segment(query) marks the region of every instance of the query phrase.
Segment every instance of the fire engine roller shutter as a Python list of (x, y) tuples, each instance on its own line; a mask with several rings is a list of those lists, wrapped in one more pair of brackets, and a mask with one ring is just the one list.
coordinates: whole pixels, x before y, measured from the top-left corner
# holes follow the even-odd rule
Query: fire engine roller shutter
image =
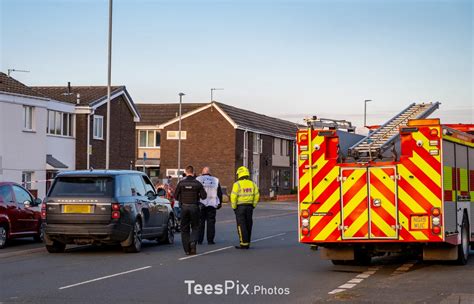
[[(430, 133), (432, 129), (436, 129), (440, 135), (441, 129), (438, 125), (435, 127), (419, 127), (419, 132), (413, 132), (410, 145), (413, 147), (412, 156), (402, 159), (401, 163), (397, 166), (400, 177), (398, 181), (398, 196), (400, 232), (400, 239), (406, 241), (442, 241), (443, 237), (442, 234), (438, 235), (431, 233), (430, 229), (422, 230), (411, 230), (410, 225), (411, 214), (424, 214), (429, 215), (433, 207), (442, 208), (441, 152), (437, 155), (431, 155), (429, 150), (436, 149), (440, 149), (440, 146), (430, 146)], [(417, 142), (422, 142), (421, 146), (417, 146)]]
[(373, 167), (369, 169), (369, 181), (370, 185), (369, 190), (370, 195), (369, 202), (370, 238), (398, 239), (397, 208), (397, 196), (396, 191), (397, 185), (396, 176), (397, 176), (395, 167)]
[(343, 230), (343, 239), (367, 239), (369, 231), (368, 199), (367, 178), (367, 168), (357, 168), (341, 169), (341, 201), (343, 212), (343, 219), (342, 224)]

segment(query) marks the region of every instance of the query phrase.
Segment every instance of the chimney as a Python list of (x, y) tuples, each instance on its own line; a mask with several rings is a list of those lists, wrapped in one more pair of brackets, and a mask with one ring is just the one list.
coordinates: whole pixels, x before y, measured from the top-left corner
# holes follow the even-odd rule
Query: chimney
[(76, 98), (76, 104), (80, 104), (80, 93), (77, 93)]
[(68, 89), (67, 93), (70, 94), (71, 94), (71, 82), (68, 82)]

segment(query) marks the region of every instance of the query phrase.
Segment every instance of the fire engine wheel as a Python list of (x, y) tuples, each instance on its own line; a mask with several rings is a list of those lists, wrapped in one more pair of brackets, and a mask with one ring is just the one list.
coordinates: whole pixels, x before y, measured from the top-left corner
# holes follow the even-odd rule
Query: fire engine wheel
[(457, 260), (458, 264), (462, 265), (466, 265), (468, 260), (469, 250), (469, 231), (468, 222), (466, 217), (464, 214), (461, 229), (461, 244), (458, 245), (458, 258)]

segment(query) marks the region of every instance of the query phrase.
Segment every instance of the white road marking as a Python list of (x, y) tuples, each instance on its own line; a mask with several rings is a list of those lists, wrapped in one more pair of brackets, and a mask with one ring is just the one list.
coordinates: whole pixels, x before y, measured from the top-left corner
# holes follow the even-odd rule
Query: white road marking
[(410, 263), (404, 264), (396, 269), (391, 275), (392, 276), (399, 275), (404, 273), (411, 269), (415, 264), (417, 262), (412, 262), (414, 263)]
[(357, 275), (356, 277), (350, 280), (344, 284), (333, 290), (327, 293), (330, 295), (333, 295), (338, 293), (343, 292), (349, 289), (351, 289), (355, 287), (365, 279), (369, 278), (369, 277), (377, 272), (381, 267), (371, 267), (367, 269), (369, 270)]
[[(197, 257), (210, 254), (213, 253), (229, 249), (235, 247), (233, 246), (229, 246), (225, 247), (209, 251), (201, 253), (194, 255), (179, 258), (179, 261), (186, 260)], [(253, 240), (251, 241), (254, 243), (269, 239), (284, 235), (287, 233), (281, 233), (279, 234), (273, 235), (265, 237), (259, 239)]]
[(119, 273), (106, 276), (90, 280), (74, 284), (66, 286), (60, 287), (59, 290), (62, 290), (70, 288), (75, 287), (82, 285), (87, 284), (94, 282), (111, 278), (127, 274), (144, 270), (151, 268), (153, 266), (145, 266), (147, 267), (142, 267), (140, 268), (127, 271)]

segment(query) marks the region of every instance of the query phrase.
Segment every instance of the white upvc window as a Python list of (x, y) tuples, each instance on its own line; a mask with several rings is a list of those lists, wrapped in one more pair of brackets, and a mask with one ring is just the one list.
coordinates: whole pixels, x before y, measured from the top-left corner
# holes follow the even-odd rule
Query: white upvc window
[[(179, 140), (179, 131), (167, 131), (167, 139), (170, 140)], [(185, 131), (181, 131), (181, 140), (186, 140), (187, 138), (187, 132)]]
[(166, 171), (166, 175), (167, 177), (170, 176), (173, 178), (177, 178), (181, 176), (182, 176), (182, 175), (184, 171), (182, 168), (182, 170), (174, 169), (167, 169)]
[(260, 138), (260, 134), (253, 133), (253, 153), (255, 154), (259, 154), (263, 153), (263, 139)]
[(72, 137), (73, 135), (74, 115), (70, 113), (60, 112), (58, 111), (48, 110), (47, 117), (48, 115), (47, 124), (47, 134), (52, 135), (58, 135), (63, 136)]
[(26, 131), (34, 131), (34, 107), (32, 106), (23, 106), (23, 129)]
[(31, 190), (32, 188), (32, 184), (33, 176), (34, 172), (28, 171), (23, 171), (22, 174), (22, 184), (26, 189)]
[(103, 123), (104, 119), (103, 116), (98, 115), (94, 115), (93, 118), (93, 139), (97, 139), (101, 140), (104, 138), (103, 133)]
[(139, 133), (139, 148), (158, 148), (160, 147), (161, 139), (161, 135), (160, 131), (152, 130), (140, 130)]

